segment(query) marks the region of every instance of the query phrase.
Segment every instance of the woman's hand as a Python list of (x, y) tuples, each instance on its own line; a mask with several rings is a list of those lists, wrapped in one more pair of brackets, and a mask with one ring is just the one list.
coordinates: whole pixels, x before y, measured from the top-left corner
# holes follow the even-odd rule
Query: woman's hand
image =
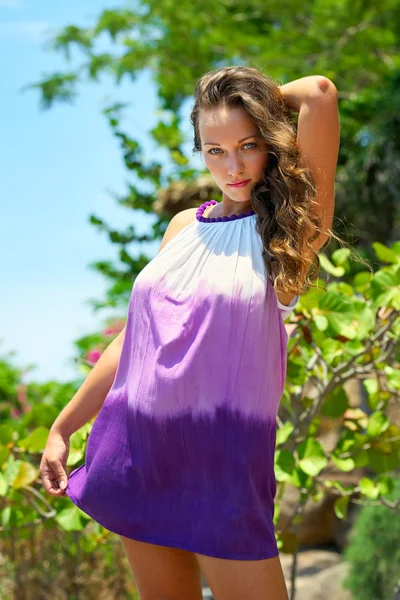
[(65, 495), (65, 490), (68, 484), (68, 479), (66, 471), (66, 463), (68, 458), (70, 447), (69, 437), (64, 436), (60, 433), (50, 431), (42, 457), (41, 462), (39, 467), (43, 485), (46, 491), (50, 494), (56, 496), (60, 496)]

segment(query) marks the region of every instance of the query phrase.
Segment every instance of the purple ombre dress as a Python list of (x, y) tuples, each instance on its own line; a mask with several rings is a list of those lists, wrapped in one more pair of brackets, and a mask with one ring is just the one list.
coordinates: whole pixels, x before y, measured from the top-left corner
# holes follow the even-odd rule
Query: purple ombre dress
[(284, 324), (300, 297), (295, 297), (289, 307), (281, 304), (265, 273), (261, 239), (255, 227), (257, 216), (253, 211), (223, 218), (206, 218), (201, 215), (214, 200), (201, 204), (194, 221), (183, 228), (141, 271), (134, 282), (129, 304), (125, 337), (114, 382), (94, 423), (87, 442), (85, 463), (70, 474), (66, 493), (76, 505), (106, 529), (132, 539), (225, 559), (257, 560), (278, 556), (273, 521), (275, 491), (274, 460), (277, 409), (284, 389), (288, 336)]

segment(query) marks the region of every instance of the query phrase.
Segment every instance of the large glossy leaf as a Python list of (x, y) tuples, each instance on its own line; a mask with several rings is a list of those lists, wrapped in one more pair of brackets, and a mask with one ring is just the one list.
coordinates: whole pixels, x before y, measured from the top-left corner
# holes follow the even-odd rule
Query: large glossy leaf
[(45, 427), (37, 427), (25, 438), (18, 440), (17, 444), (20, 448), (28, 451), (34, 453), (42, 452), (45, 448), (49, 432), (49, 429)]
[(383, 433), (388, 428), (390, 423), (386, 415), (381, 411), (376, 411), (370, 415), (367, 428), (367, 434), (371, 437), (376, 437)]
[(345, 270), (343, 266), (335, 266), (328, 258), (325, 254), (321, 253), (319, 253), (319, 255), (320, 263), (324, 270), (329, 273), (337, 277), (341, 277), (345, 272)]
[(84, 525), (81, 518), (81, 512), (76, 506), (72, 506), (74, 507), (64, 509), (56, 515), (55, 519), (62, 529), (66, 531), (80, 531), (83, 529)]
[(308, 438), (302, 441), (297, 448), (297, 452), (299, 459), (299, 467), (308, 475), (314, 477), (319, 474), (328, 463), (325, 453), (320, 443), (316, 439)]
[(29, 485), (35, 481), (38, 477), (39, 473), (37, 469), (30, 463), (25, 461), (16, 461), (19, 463), (19, 467), (18, 472), (15, 478), (11, 481), (11, 485), (14, 489), (18, 489), (25, 486)]

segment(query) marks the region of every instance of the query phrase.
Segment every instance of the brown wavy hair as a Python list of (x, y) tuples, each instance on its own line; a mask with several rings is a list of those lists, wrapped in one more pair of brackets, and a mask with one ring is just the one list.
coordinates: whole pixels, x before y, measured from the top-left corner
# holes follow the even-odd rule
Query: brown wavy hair
[[(194, 94), (195, 102), (189, 118), (194, 128), (194, 153), (202, 150), (199, 129), (199, 112), (222, 106), (243, 107), (255, 123), (268, 146), (268, 161), (261, 180), (253, 187), (251, 195), (251, 206), (257, 215), (256, 227), (263, 243), (263, 257), (271, 283), (277, 292), (292, 292), (301, 294), (307, 291), (309, 285), (316, 287), (311, 281), (319, 274), (320, 259), (310, 244), (322, 233), (329, 239), (334, 238), (342, 245), (348, 245), (329, 229), (324, 229), (321, 224), (323, 216), (318, 215), (315, 182), (310, 170), (300, 165), (300, 151), (297, 144), (296, 127), (291, 120), (293, 113), (285, 102), (275, 80), (254, 68), (239, 66), (231, 66), (209, 71), (197, 83)], [(307, 274), (304, 282), (301, 286), (298, 275), (305, 269)], [(305, 255), (305, 244), (313, 256), (312, 260)]]

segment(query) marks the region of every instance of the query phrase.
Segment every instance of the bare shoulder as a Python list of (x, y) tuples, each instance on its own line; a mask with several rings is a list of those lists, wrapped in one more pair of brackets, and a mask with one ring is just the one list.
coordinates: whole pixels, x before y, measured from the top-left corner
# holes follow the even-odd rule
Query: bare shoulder
[(168, 242), (172, 240), (182, 229), (191, 223), (195, 220), (198, 207), (183, 210), (178, 213), (171, 219), (165, 232), (160, 246), (159, 251), (160, 252)]

